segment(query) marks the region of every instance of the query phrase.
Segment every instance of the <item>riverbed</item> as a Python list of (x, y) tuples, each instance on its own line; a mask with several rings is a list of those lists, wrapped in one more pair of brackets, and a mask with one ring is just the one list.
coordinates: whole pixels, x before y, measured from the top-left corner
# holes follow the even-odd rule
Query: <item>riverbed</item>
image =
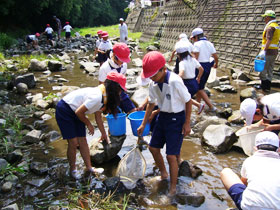
[[(205, 197), (205, 202), (199, 207), (194, 207), (187, 205), (170, 205), (163, 203), (156, 206), (152, 209), (163, 209), (170, 210), (176, 209), (219, 210), (224, 210), (230, 207), (234, 207), (234, 205), (224, 188), (219, 176), (220, 171), (225, 167), (231, 167), (235, 172), (239, 173), (242, 163), (247, 156), (243, 153), (242, 149), (234, 148), (226, 154), (214, 154), (205, 150), (202, 148), (200, 139), (196, 138), (186, 137), (184, 140), (181, 151), (181, 158), (188, 161), (202, 169), (203, 173), (196, 179), (188, 179), (189, 187), (193, 189), (193, 191), (203, 194)], [(90, 76), (81, 69), (77, 59), (76, 58), (74, 67), (65, 71), (52, 73), (50, 76), (61, 75), (61, 77), (70, 81), (64, 84), (68, 86), (89, 87), (98, 86), (98, 80), (96, 76)], [(247, 87), (232, 83), (238, 91), (237, 93), (223, 93), (210, 89), (211, 95), (210, 100), (219, 108), (230, 106), (234, 111), (238, 109), (240, 104), (239, 91)], [(146, 192), (144, 195), (152, 200), (157, 198), (157, 193), (153, 191), (153, 183), (149, 183), (149, 179), (154, 176), (159, 176), (158, 172), (155, 168), (154, 161), (148, 149), (141, 151), (146, 160), (147, 166), (146, 175), (147, 183), (151, 185), (150, 192)], [(67, 144), (65, 140), (60, 139), (47, 145), (52, 148), (48, 154), (44, 156), (46, 161), (55, 157), (66, 157)], [(127, 119), (126, 130), (127, 130), (126, 134), (127, 136), (122, 149), (118, 155), (120, 159), (136, 145), (137, 137), (133, 136), (130, 125), (130, 123)], [(44, 96), (48, 95), (50, 93), (56, 93), (52, 88), (56, 84), (50, 83), (46, 80), (41, 80), (37, 84), (36, 88), (30, 91), (33, 93), (43, 92)], [(113, 176), (117, 167), (117, 161), (112, 164), (110, 163), (100, 166), (105, 168), (105, 176)], [(54, 118), (47, 122), (51, 130), (59, 130)], [(224, 76), (230, 74), (229, 70), (221, 69), (217, 69), (217, 76)], [(199, 116), (192, 114), (192, 117), (196, 118), (195, 122), (199, 122), (203, 115), (208, 114), (204, 112)], [(100, 133), (96, 130), (94, 136), (88, 136), (88, 141), (99, 137)], [(42, 155), (35, 151), (33, 153), (34, 159), (37, 157), (42, 159)], [(35, 77), (39, 78), (43, 75), (40, 73), (35, 73)], [(145, 140), (149, 141), (151, 136), (146, 136)], [(163, 149), (162, 154), (165, 155), (165, 149)], [(81, 164), (81, 168), (83, 165), (83, 161), (79, 161)], [(106, 129), (107, 131), (107, 125), (105, 122)], [(168, 165), (165, 158), (166, 166)], [(95, 118), (91, 117), (92, 121)]]

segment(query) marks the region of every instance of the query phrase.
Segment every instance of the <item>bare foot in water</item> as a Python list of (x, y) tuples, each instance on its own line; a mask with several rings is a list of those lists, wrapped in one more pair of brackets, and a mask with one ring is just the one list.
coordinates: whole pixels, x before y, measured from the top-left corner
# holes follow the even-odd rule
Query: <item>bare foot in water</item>
[(161, 174), (161, 180), (164, 180), (168, 178), (168, 173), (166, 172), (162, 173)]
[(170, 197), (172, 197), (176, 195), (176, 189), (177, 188), (173, 189), (170, 188), (168, 195)]

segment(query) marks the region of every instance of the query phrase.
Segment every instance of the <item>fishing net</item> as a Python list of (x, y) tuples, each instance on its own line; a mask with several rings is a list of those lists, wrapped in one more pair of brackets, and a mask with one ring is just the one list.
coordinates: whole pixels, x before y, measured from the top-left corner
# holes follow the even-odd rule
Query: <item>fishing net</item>
[(129, 189), (133, 189), (136, 185), (136, 183), (139, 179), (143, 179), (145, 174), (146, 167), (146, 163), (145, 159), (137, 146), (135, 148), (128, 152), (122, 159), (119, 163), (116, 174), (118, 175), (125, 186)]

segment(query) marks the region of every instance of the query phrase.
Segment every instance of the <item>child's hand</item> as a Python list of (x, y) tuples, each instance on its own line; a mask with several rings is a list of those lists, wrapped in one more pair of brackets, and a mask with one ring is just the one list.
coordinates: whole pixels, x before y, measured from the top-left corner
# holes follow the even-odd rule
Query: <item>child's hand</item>
[(94, 133), (94, 128), (92, 124), (88, 124), (87, 127), (90, 135), (93, 135)]

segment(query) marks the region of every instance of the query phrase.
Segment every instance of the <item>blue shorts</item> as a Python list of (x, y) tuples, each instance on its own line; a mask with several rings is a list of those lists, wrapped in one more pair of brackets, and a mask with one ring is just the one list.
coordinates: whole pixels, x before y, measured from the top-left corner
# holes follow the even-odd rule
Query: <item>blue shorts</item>
[(153, 130), (152, 137), (149, 145), (152, 147), (157, 148), (163, 148), (163, 147), (166, 142), (166, 154), (169, 155), (179, 155), (180, 153), (181, 148), (183, 140), (182, 128), (184, 123), (185, 123), (185, 113), (183, 110), (182, 112), (176, 113), (172, 113), (160, 112), (157, 118), (154, 129)]
[(130, 99), (128, 95), (123, 91), (122, 90), (120, 97), (121, 99), (120, 104), (120, 108), (126, 113), (130, 112), (132, 109), (136, 108), (134, 104)]
[(193, 79), (183, 79), (183, 81), (188, 90), (191, 95), (192, 98), (196, 93), (197, 93), (199, 89), (199, 85), (196, 79), (195, 78)]
[[(276, 124), (280, 124), (280, 120), (276, 120), (275, 121), (271, 121), (268, 123), (272, 125)], [(274, 132), (277, 136), (279, 134), (280, 130), (272, 130), (272, 132)]]
[(243, 193), (246, 188), (246, 185), (239, 183), (237, 184), (235, 184), (231, 186), (228, 192), (228, 193), (234, 202), (237, 208), (241, 210), (241, 202)]
[[(203, 90), (204, 89), (206, 84), (211, 71), (212, 66), (214, 65), (214, 60), (213, 62), (209, 63), (211, 62), (200, 63), (204, 70), (204, 71), (201, 77), (199, 85), (199, 90)], [(199, 72), (198, 68), (197, 70), (196, 68), (196, 78)]]
[(52, 38), (52, 34), (47, 34), (47, 40), (52, 40), (53, 36)]
[(66, 38), (70, 38), (71, 36), (71, 32), (66, 32), (65, 34)]
[(56, 120), (61, 132), (63, 139), (71, 139), (77, 137), (85, 137), (86, 135), (86, 131), (85, 124), (81, 121), (80, 120), (75, 113), (71, 108), (65, 101), (61, 100), (57, 103), (56, 110)]

